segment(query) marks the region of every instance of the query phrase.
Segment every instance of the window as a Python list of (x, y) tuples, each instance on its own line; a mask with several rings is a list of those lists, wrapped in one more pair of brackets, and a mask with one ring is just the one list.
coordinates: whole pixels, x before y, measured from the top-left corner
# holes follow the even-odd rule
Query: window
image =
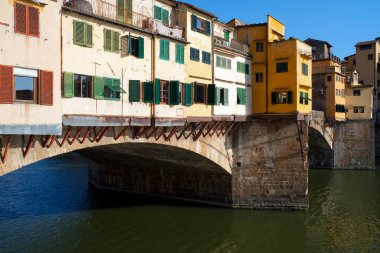
[(119, 100), (120, 98), (120, 93), (126, 93), (121, 87), (120, 79), (110, 78), (104, 78), (104, 97), (105, 99), (114, 100)]
[(16, 76), (15, 77), (15, 87), (16, 96), (15, 98), (17, 102), (17, 100), (28, 101), (36, 101), (36, 95), (37, 79), (36, 77)]
[(340, 113), (344, 113), (345, 112), (344, 105), (341, 105), (337, 104), (336, 107), (336, 112)]
[(208, 52), (202, 51), (202, 62), (206, 64), (211, 64), (211, 54)]
[(276, 73), (281, 73), (288, 72), (288, 62), (279, 62), (281, 63), (277, 63), (276, 66)]
[(237, 88), (237, 104), (240, 105), (245, 105), (246, 103), (246, 89), (242, 88)]
[(300, 92), (300, 104), (303, 104), (304, 102), (304, 93), (302, 92)]
[(208, 35), (208, 36), (211, 35), (211, 22), (200, 18), (195, 15), (192, 15), (191, 18), (191, 29), (194, 31)]
[(308, 65), (304, 63), (302, 63), (302, 73), (303, 75), (308, 76)]
[(194, 86), (194, 101), (195, 103), (199, 103), (204, 104), (206, 100), (206, 85), (204, 84), (195, 83)]
[(183, 84), (183, 104), (186, 106), (191, 106), (192, 104), (192, 92), (193, 94), (192, 84)]
[(183, 64), (184, 64), (184, 46), (180, 44), (176, 44), (176, 63)]
[(154, 87), (153, 82), (144, 82), (143, 85), (143, 101), (146, 103), (153, 103), (154, 101)]
[(190, 50), (190, 60), (194, 61), (198, 61), (199, 63), (200, 59), (200, 51), (197, 49), (191, 47)]
[(36, 8), (17, 2), (15, 3), (14, 18), (14, 28), (16, 33), (25, 34), (25, 35), (39, 37), (39, 10)]
[(73, 24), (74, 28), (73, 30), (74, 32), (73, 36), (74, 44), (81, 46), (92, 47), (93, 45), (93, 27), (87, 23), (74, 20)]
[(169, 26), (169, 11), (160, 7), (156, 6), (154, 6), (154, 18), (157, 20), (161, 20), (164, 25)]
[(361, 51), (362, 50), (368, 50), (372, 49), (372, 45), (363, 45), (359, 47)]
[(292, 92), (290, 91), (286, 92), (272, 92), (272, 104), (292, 104)]
[(133, 11), (132, 13), (133, 0), (117, 0), (116, 3), (117, 4), (116, 8), (117, 20), (120, 22), (124, 23), (128, 23), (129, 20), (132, 20)]
[(264, 52), (264, 43), (262, 42), (256, 42), (256, 52)]
[(309, 93), (306, 92), (305, 95), (305, 102), (304, 100), (306, 106), (307, 105), (309, 104)]
[(353, 65), (356, 65), (356, 59), (353, 59)]
[(141, 98), (141, 84), (139, 80), (130, 80), (129, 83), (129, 102), (140, 102)]
[(237, 72), (247, 74), (249, 74), (249, 70), (250, 66), (249, 64), (245, 64), (240, 62), (237, 62)]
[(365, 111), (363, 106), (356, 106), (358, 107), (353, 107), (353, 112), (356, 113), (364, 113)]
[(373, 54), (368, 54), (368, 60), (373, 60)]
[(170, 54), (169, 49), (170, 49), (170, 45), (169, 41), (164, 40), (160, 40), (160, 59), (163, 60), (167, 60), (167, 62), (170, 58)]
[(256, 83), (262, 83), (263, 81), (263, 73), (255, 73), (255, 77)]
[(361, 96), (361, 90), (353, 90), (353, 96)]
[(138, 58), (143, 59), (144, 57), (144, 38), (142, 37), (125, 36), (121, 37), (121, 56), (124, 57), (129, 56), (127, 55), (132, 55)]
[(332, 81), (332, 76), (327, 76), (327, 80), (328, 82)]
[(91, 98), (92, 96), (92, 77), (90, 76), (74, 74), (74, 96), (76, 97)]
[(118, 53), (120, 49), (120, 33), (112, 30), (106, 29), (104, 29), (104, 50), (107, 51), (111, 52)]
[(307, 105), (309, 104), (309, 93), (307, 92), (300, 92), (300, 104), (304, 104)]
[(163, 104), (168, 104), (169, 100), (169, 83), (170, 82), (166, 81), (161, 80), (160, 85), (161, 85), (160, 94), (160, 103)]
[(216, 67), (226, 69), (231, 70), (231, 64), (232, 66), (231, 62), (232, 63), (231, 59), (226, 58), (218, 56), (216, 58)]

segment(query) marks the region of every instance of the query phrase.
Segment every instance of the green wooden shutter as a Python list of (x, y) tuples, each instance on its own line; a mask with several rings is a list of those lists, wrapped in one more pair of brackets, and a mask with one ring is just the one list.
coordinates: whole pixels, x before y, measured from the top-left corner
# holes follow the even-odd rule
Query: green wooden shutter
[(153, 82), (144, 82), (143, 85), (144, 92), (144, 96), (143, 101), (146, 103), (153, 103), (154, 101), (154, 87)]
[(166, 43), (165, 48), (165, 59), (168, 60), (170, 59), (170, 43), (169, 41), (165, 41), (165, 45)]
[(162, 16), (162, 20), (163, 24), (166, 24), (164, 25), (169, 26), (169, 11), (164, 9), (163, 8), (161, 12)]
[(105, 99), (104, 98), (104, 82), (102, 77), (94, 76), (94, 99), (101, 100)]
[(224, 88), (224, 105), (227, 106), (229, 105), (229, 89)]
[(215, 105), (219, 105), (220, 103), (220, 98), (221, 88), (216, 88), (215, 103)]
[(244, 89), (242, 88), (240, 92), (241, 94), (241, 104), (244, 105), (246, 104), (246, 89)]
[(194, 32), (195, 31), (197, 30), (196, 26), (197, 28), (197, 17), (195, 15), (191, 15), (191, 28)]
[(245, 64), (245, 74), (249, 74), (249, 64)]
[(74, 37), (74, 44), (81, 45), (85, 45), (85, 23), (83, 22), (75, 21), (75, 19), (73, 23), (74, 29), (73, 28), (74, 33), (73, 35)]
[(133, 16), (133, 8), (132, 4), (133, 0), (126, 0), (126, 4), (127, 16), (130, 21), (132, 20)]
[(140, 102), (140, 81), (138, 80), (130, 80), (129, 83), (129, 102)]
[(138, 40), (138, 58), (139, 58), (143, 59), (144, 57), (144, 39), (143, 37), (139, 37)]
[(120, 90), (121, 91), (122, 90), (121, 87), (121, 80), (119, 79), (113, 79), (113, 86), (114, 90), (113, 91), (115, 95), (113, 98), (113, 99), (118, 100), (120, 100), (121, 94)]
[(107, 29), (104, 29), (104, 50), (107, 51), (111, 51), (112, 49), (112, 31)]
[(169, 90), (170, 94), (169, 99), (169, 104), (172, 105), (178, 105), (179, 103), (179, 81), (171, 81), (170, 84)]
[(165, 53), (165, 49), (164, 51), (165, 44), (164, 40), (160, 40), (160, 58), (161, 60), (165, 60), (165, 55), (164, 55)]
[(75, 97), (74, 96), (74, 75), (75, 74), (66, 72), (65, 74), (64, 72), (64, 97), (69, 98)]
[(288, 104), (292, 104), (293, 103), (292, 92), (293, 91), (290, 91), (287, 93), (288, 97)]
[(229, 59), (227, 59), (226, 64), (226, 68), (230, 70), (231, 70), (231, 60)]
[(210, 21), (206, 21), (206, 35), (209, 35), (207, 36), (211, 35), (211, 22)]
[(118, 32), (114, 32), (113, 30), (112, 35), (112, 51), (118, 53), (120, 49), (120, 33)]
[(276, 104), (276, 100), (277, 94), (276, 92), (272, 92), (271, 95), (272, 100), (272, 104)]
[(214, 84), (209, 84), (207, 87), (207, 104), (210, 105), (215, 105), (216, 89), (216, 85)]
[(180, 45), (178, 44), (176, 44), (175, 50), (176, 48), (175, 52), (176, 51), (175, 59), (176, 63), (180, 63)]
[(191, 106), (192, 104), (192, 84), (185, 84), (185, 106)]
[(86, 36), (86, 40), (85, 42), (86, 46), (91, 47), (93, 46), (93, 27), (90, 25), (86, 23), (85, 28), (86, 26), (85, 32)]
[(305, 105), (308, 105), (309, 103), (309, 93), (306, 92), (305, 95)]
[(160, 79), (156, 78), (155, 81), (155, 89), (154, 93), (155, 97), (155, 104), (160, 104), (161, 100), (161, 84)]
[(304, 102), (304, 93), (302, 92), (300, 92), (300, 102), (298, 103), (303, 104)]
[(185, 58), (184, 54), (185, 52), (184, 45), (181, 45), (180, 50), (180, 57), (181, 55), (180, 59), (181, 59), (180, 63), (183, 64), (185, 63)]
[(124, 23), (125, 21), (125, 0), (117, 0), (117, 20)]
[(161, 20), (162, 15), (161, 14), (161, 8), (157, 6), (154, 6), (154, 18), (158, 20)]

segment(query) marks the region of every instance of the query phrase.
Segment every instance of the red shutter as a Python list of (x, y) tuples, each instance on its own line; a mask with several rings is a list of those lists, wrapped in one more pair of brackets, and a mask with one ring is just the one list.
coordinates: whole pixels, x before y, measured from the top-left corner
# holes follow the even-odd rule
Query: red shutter
[(53, 72), (40, 70), (40, 76), (39, 74), (40, 81), (40, 87), (39, 100), (39, 104), (44, 105), (49, 105), (49, 106), (53, 105)]
[(9, 104), (13, 103), (13, 95), (14, 91), (13, 78), (13, 68), (12, 66), (8, 66), (0, 65), (0, 104)]
[(39, 36), (39, 10), (36, 8), (29, 6), (28, 9), (28, 35), (37, 36)]
[(27, 24), (26, 26), (27, 21), (26, 16), (27, 18), (27, 10), (26, 5), (19, 3), (15, 3), (15, 32), (20, 33), (26, 34), (27, 32)]

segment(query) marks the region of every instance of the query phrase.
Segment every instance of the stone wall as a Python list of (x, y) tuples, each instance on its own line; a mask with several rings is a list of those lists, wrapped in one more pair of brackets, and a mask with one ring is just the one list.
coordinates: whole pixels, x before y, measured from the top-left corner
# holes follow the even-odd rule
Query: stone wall
[(307, 153), (308, 129), (303, 120), (298, 124), (296, 119), (282, 119), (274, 121), (268, 121), (260, 120), (243, 124), (233, 137), (234, 159), (232, 174), (232, 186), (233, 206), (239, 208), (286, 208), (303, 209), (308, 207), (308, 170)]
[(338, 124), (334, 126), (334, 168), (351, 169), (375, 169), (375, 126), (372, 120), (366, 121), (349, 121)]

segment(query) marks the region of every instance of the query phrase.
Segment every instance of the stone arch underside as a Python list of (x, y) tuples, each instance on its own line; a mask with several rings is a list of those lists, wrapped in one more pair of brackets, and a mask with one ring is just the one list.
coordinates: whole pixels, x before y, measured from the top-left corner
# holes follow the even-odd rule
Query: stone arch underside
[(309, 161), (309, 166), (313, 168), (333, 168), (334, 164), (334, 155), (333, 150), (330, 145), (326, 139), (321, 133), (321, 132), (314, 128), (310, 127), (309, 128), (309, 155), (308, 153)]

